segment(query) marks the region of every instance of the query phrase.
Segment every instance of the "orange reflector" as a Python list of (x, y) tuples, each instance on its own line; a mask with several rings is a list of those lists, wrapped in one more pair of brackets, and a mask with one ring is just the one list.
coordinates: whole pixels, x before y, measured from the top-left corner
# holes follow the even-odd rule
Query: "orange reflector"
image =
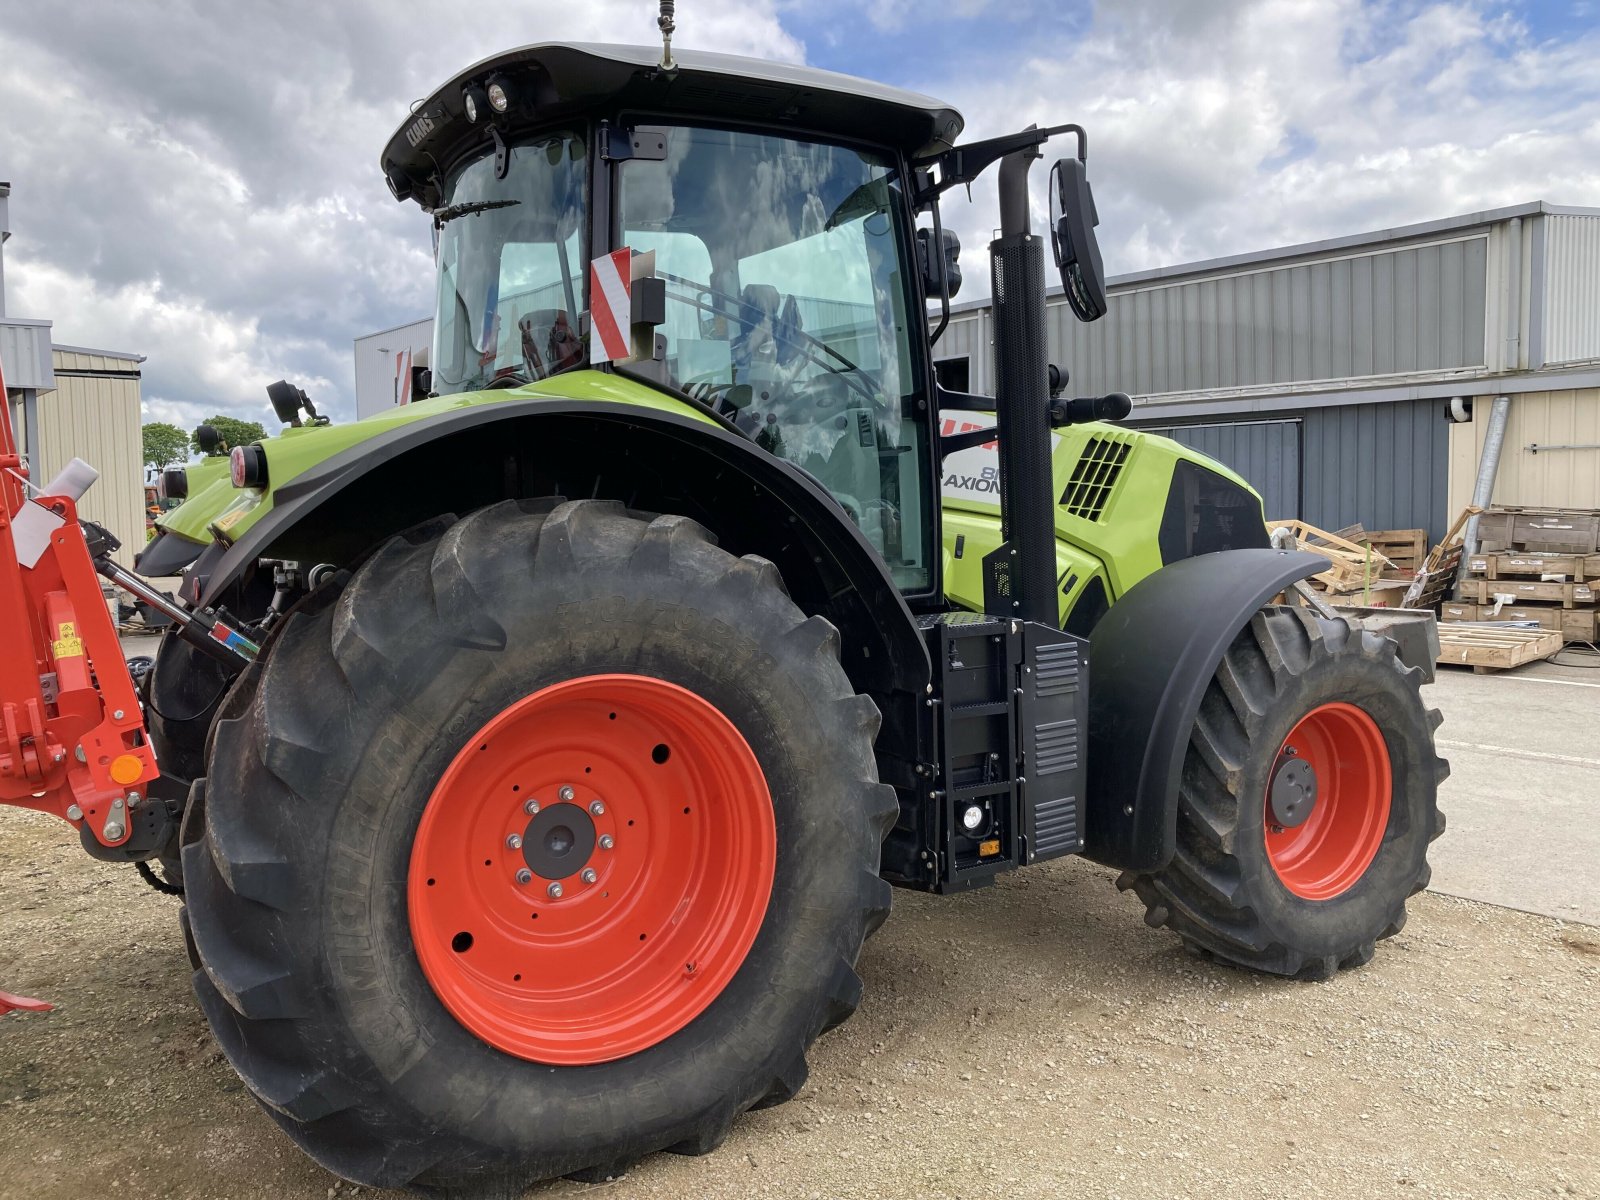
[(144, 764), (138, 756), (131, 754), (122, 754), (111, 761), (109, 772), (112, 780), (119, 785), (127, 785), (138, 781), (143, 772)]
[(980, 857), (988, 857), (998, 855), (1001, 851), (1001, 844), (999, 839), (995, 838), (980, 842), (979, 847), (979, 853)]

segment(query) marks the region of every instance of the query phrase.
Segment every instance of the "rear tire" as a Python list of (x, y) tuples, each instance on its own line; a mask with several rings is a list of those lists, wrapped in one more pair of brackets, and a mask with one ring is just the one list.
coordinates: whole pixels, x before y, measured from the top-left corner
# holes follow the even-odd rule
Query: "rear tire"
[[(1406, 920), (1405, 900), (1428, 885), (1427, 847), (1445, 828), (1435, 797), (1449, 766), (1434, 753), (1432, 732), (1440, 717), (1421, 700), (1422, 671), (1398, 660), (1396, 644), (1343, 619), (1325, 619), (1299, 607), (1259, 611), (1230, 646), (1204, 696), (1183, 767), (1174, 859), (1155, 873), (1124, 873), (1117, 885), (1145, 902), (1147, 924), (1172, 928), (1192, 951), (1214, 959), (1273, 974), (1320, 980), (1371, 960), (1376, 942), (1399, 932)], [(1310, 817), (1290, 828), (1274, 820), (1269, 791), (1281, 771), (1294, 771), (1292, 747), (1305, 760), (1314, 758), (1320, 787)]]
[[(853, 1012), (862, 990), (853, 966), (864, 938), (887, 916), (890, 889), (877, 876), (881, 843), (898, 809), (893, 790), (878, 783), (872, 749), (879, 713), (844, 676), (834, 627), (795, 608), (770, 562), (721, 552), (697, 524), (677, 516), (643, 520), (606, 501), (501, 503), (450, 524), (391, 539), (357, 571), (336, 601), (291, 614), (260, 669), (256, 692), (224, 712), (209, 755), (202, 829), (187, 829), (183, 853), (197, 996), (224, 1051), (269, 1115), (326, 1168), (365, 1186), (406, 1187), (425, 1194), (514, 1194), (535, 1180), (562, 1175), (604, 1179), (657, 1149), (703, 1154), (719, 1145), (740, 1111), (789, 1098), (804, 1083), (809, 1043)], [(769, 789), (776, 851), (765, 915), (732, 976), (698, 1016), (627, 1057), (554, 1066), (495, 1047), (451, 1014), (418, 959), (407, 887), (419, 825), (442, 776), (493, 720), (552, 684), (619, 674), (687, 689), (725, 715), (752, 752)], [(474, 854), (508, 875), (520, 866), (499, 843)]]

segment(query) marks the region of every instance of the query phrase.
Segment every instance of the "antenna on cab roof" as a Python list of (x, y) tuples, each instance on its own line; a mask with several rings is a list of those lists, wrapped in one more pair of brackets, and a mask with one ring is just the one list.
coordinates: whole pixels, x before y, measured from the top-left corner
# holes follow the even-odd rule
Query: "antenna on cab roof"
[(671, 53), (671, 41), (675, 26), (675, 0), (661, 0), (658, 24), (663, 39), (663, 53), (660, 66), (663, 71), (674, 72), (677, 68)]

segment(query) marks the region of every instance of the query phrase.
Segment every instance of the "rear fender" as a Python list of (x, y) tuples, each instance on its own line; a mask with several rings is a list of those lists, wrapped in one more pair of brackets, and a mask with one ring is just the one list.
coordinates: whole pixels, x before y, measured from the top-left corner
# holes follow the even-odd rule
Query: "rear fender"
[(1085, 855), (1110, 866), (1145, 871), (1157, 869), (1171, 859), (1175, 848), (1178, 787), (1191, 731), (1204, 694), (1229, 644), (1262, 605), (1294, 582), (1327, 569), (1328, 561), (1313, 554), (1267, 549), (1239, 549), (1183, 559), (1148, 575), (1112, 606), (1091, 633), (1091, 681), (1088, 760), (1089, 773)]

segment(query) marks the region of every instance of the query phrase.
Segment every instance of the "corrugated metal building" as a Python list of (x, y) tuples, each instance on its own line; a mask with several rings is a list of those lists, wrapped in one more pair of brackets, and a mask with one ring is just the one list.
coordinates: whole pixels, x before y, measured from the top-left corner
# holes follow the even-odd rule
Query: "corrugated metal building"
[[(1110, 280), (1110, 311), (1099, 323), (1082, 325), (1059, 298), (1050, 305), (1051, 360), (1069, 367), (1077, 396), (1123, 389), (1135, 397), (1134, 424), (1165, 433), (1235, 466), (1263, 492), (1270, 517), (1297, 516), (1331, 529), (1358, 521), (1370, 528), (1426, 527), (1438, 539), (1471, 492), (1490, 398), (1512, 395), (1511, 423), (1494, 502), (1600, 506), (1600, 209), (1563, 208), (1540, 202), (1364, 234), (1126, 275)], [(991, 318), (986, 301), (957, 307), (936, 351), (943, 373), (987, 392), (993, 385)]]
[(433, 322), (430, 317), (357, 338), (354, 344), (354, 358), (357, 418), (363, 418), (393, 407), (400, 399), (398, 360), (408, 353), (414, 363), (424, 363), (431, 343)]
[(81, 516), (106, 526), (123, 544), (115, 557), (131, 569), (133, 557), (145, 542), (144, 478), (141, 424), (140, 364), (145, 360), (139, 355), (56, 345), (52, 350), (56, 389), (38, 402), (38, 439), (36, 456), (31, 461), (36, 481), (48, 481), (73, 457), (81, 458), (99, 470), (100, 477), (78, 506)]

